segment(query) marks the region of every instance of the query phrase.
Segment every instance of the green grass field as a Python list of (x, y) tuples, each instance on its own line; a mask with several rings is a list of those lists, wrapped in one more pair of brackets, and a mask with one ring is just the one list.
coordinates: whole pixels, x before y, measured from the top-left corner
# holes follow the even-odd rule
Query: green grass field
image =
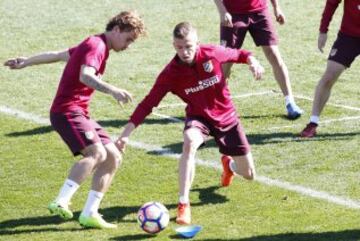
[[(336, 36), (342, 16), (342, 5), (337, 11), (331, 25), (325, 54), (320, 54), (316, 47), (319, 21), (325, 1), (301, 1), (281, 0), (281, 5), (287, 17), (286, 25), (277, 27), (280, 38), (280, 49), (289, 70), (298, 104), (307, 111), (300, 120), (289, 121), (284, 118), (284, 103), (265, 57), (248, 36), (244, 48), (252, 50), (267, 70), (262, 82), (254, 82), (246, 66), (235, 66), (230, 84), (235, 103), (252, 147), (259, 177), (258, 181), (248, 182), (238, 178), (230, 188), (219, 188), (219, 154), (214, 142), (210, 141), (198, 153), (199, 164), (191, 193), (193, 222), (202, 225), (204, 229), (193, 239), (207, 241), (224, 240), (239, 241), (351, 241), (360, 240), (360, 160), (360, 92), (359, 88), (360, 64), (359, 59), (343, 74), (333, 90), (329, 104), (324, 111), (318, 137), (308, 140), (297, 138), (298, 134), (308, 121), (314, 89), (325, 67), (327, 55)], [(168, 95), (157, 110), (134, 132), (122, 166), (101, 205), (105, 219), (118, 224), (117, 230), (90, 230), (81, 228), (76, 219), (65, 222), (49, 214), (45, 207), (56, 195), (75, 160), (57, 135), (47, 123), (49, 110), (64, 64), (53, 64), (12, 71), (2, 67), (0, 76), (0, 240), (180, 240), (174, 232), (177, 200), (177, 162), (172, 154), (181, 152), (183, 123), (171, 120), (165, 116), (183, 119), (184, 106), (170, 106), (181, 103), (178, 98)], [(170, 0), (158, 1), (143, 0), (69, 1), (0, 0), (0, 62), (8, 58), (21, 55), (25, 56), (48, 50), (64, 49), (76, 44), (88, 35), (102, 32), (108, 19), (121, 10), (136, 9), (144, 16), (149, 36), (138, 41), (126, 52), (110, 55), (104, 80), (127, 89), (134, 94), (135, 103), (121, 109), (111, 97), (97, 93), (91, 104), (92, 117), (97, 120), (114, 136), (118, 135), (138, 102), (143, 98), (152, 85), (157, 75), (173, 56), (171, 31), (176, 23), (186, 20), (192, 22), (198, 29), (201, 41), (205, 43), (218, 43), (218, 15), (213, 1)], [(171, 215), (171, 222), (168, 228), (156, 236), (147, 235), (137, 226), (136, 213), (141, 204), (155, 199), (167, 206)], [(77, 218), (83, 206), (89, 189), (87, 181), (72, 199), (72, 207)], [(31, 118), (24, 118), (20, 112)]]

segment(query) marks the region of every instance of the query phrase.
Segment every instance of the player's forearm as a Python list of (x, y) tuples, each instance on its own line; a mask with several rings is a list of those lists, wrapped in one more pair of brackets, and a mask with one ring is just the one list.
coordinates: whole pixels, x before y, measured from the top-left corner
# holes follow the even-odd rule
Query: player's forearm
[(130, 136), (133, 131), (136, 127), (135, 127), (134, 123), (130, 122), (128, 122), (124, 128), (124, 129), (120, 137), (121, 138), (126, 138)]
[(219, 13), (222, 14), (226, 13), (227, 11), (227, 10), (224, 5), (222, 0), (214, 0), (214, 2), (217, 8)]
[(60, 61), (67, 61), (69, 57), (69, 53), (68, 55), (67, 51), (60, 51), (62, 52), (56, 51), (48, 51), (50, 52), (45, 52), (40, 54), (29, 57), (24, 60), (24, 65), (27, 66), (35, 65), (52, 63)]
[(272, 5), (274, 9), (277, 9), (279, 6), (278, 0), (270, 0)]
[(85, 74), (87, 73), (83, 74), (82, 74), (80, 78), (80, 81), (87, 86), (92, 88), (103, 93), (112, 95), (113, 91), (113, 86), (103, 81), (98, 77), (96, 75), (90, 74)]

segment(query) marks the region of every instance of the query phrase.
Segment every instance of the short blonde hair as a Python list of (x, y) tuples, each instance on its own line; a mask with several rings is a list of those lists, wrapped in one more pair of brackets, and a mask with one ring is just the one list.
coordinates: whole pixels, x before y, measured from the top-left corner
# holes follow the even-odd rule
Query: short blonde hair
[(110, 19), (106, 26), (106, 31), (110, 31), (116, 26), (118, 26), (121, 32), (122, 31), (129, 32), (133, 31), (134, 32), (136, 37), (138, 37), (142, 35), (146, 35), (146, 32), (143, 20), (135, 11), (124, 11)]

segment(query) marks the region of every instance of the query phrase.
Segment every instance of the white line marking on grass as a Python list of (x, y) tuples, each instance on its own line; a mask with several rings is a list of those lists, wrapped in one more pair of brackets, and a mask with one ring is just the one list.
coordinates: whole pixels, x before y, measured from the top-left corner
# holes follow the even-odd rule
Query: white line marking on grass
[(187, 105), (183, 102), (179, 103), (171, 104), (166, 104), (160, 105), (157, 107), (155, 108), (157, 109), (170, 108), (177, 107), (182, 106), (180, 107), (184, 107)]
[(50, 124), (50, 123), (49, 119), (46, 119), (33, 114), (10, 108), (6, 106), (0, 106), (0, 112), (4, 113), (8, 115), (18, 117), (16, 118), (28, 120), (34, 122), (38, 124), (46, 124), (46, 125)]
[[(323, 125), (329, 124), (335, 122), (348, 121), (355, 120), (359, 120), (360, 118), (360, 116), (347, 116), (349, 117), (344, 117), (335, 119), (331, 119), (320, 121), (319, 120), (319, 124), (325, 124)], [(299, 127), (304, 125), (301, 124), (295, 124), (291, 125), (288, 125), (272, 127), (263, 128), (263, 129), (272, 130), (288, 128)]]
[(158, 113), (157, 113), (153, 111), (152, 114), (156, 116), (164, 118), (170, 120), (174, 122), (184, 122), (180, 119), (175, 117), (173, 117), (166, 115)]
[[(356, 107), (354, 107), (346, 105), (337, 104), (331, 103), (326, 103), (326, 105), (328, 105), (342, 108), (352, 110), (360, 111), (360, 108)], [(308, 100), (312, 102), (313, 100), (313, 98), (308, 97), (300, 95), (296, 95), (293, 97), (300, 99)]]
[[(346, 207), (356, 209), (360, 209), (360, 202), (356, 201), (346, 198), (340, 197), (326, 193), (327, 192), (317, 191), (309, 188), (270, 178), (262, 176), (257, 176), (257, 181), (266, 185), (273, 186), (292, 191), (303, 195), (327, 201), (328, 202), (337, 204)], [(49, 121), (47, 119), (37, 116), (33, 114), (13, 109), (8, 107), (0, 106), (0, 112), (22, 119), (28, 120), (38, 124), (49, 124)], [(132, 147), (145, 150), (149, 152), (153, 152), (163, 156), (169, 157), (177, 159), (180, 157), (180, 154), (174, 152), (169, 149), (134, 141), (130, 141), (129, 143)], [(219, 162), (213, 161), (205, 161), (200, 159), (196, 159), (196, 163), (202, 166), (211, 167), (216, 169), (221, 170), (222, 168)]]
[[(276, 94), (276, 92), (271, 90), (269, 90), (267, 91), (257, 92), (253, 93), (249, 93), (238, 95), (232, 96), (232, 100), (233, 99), (245, 98), (253, 96), (258, 96), (272, 94)], [(185, 103), (181, 102), (182, 103), (169, 104), (165, 104), (159, 105), (159, 106), (155, 108), (157, 109), (171, 108), (178, 107), (185, 107), (186, 105)]]
[(269, 91), (257, 92), (244, 94), (232, 96), (232, 99), (236, 99), (249, 97), (254, 96), (259, 96), (263, 95), (276, 94), (276, 92), (272, 90), (267, 90)]

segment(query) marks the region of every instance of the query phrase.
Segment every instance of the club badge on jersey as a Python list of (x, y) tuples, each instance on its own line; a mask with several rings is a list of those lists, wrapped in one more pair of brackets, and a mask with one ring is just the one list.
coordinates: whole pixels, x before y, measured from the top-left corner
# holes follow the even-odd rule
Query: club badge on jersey
[(210, 59), (209, 61), (208, 61), (204, 63), (203, 64), (204, 71), (208, 72), (209, 73), (213, 71), (213, 65)]

